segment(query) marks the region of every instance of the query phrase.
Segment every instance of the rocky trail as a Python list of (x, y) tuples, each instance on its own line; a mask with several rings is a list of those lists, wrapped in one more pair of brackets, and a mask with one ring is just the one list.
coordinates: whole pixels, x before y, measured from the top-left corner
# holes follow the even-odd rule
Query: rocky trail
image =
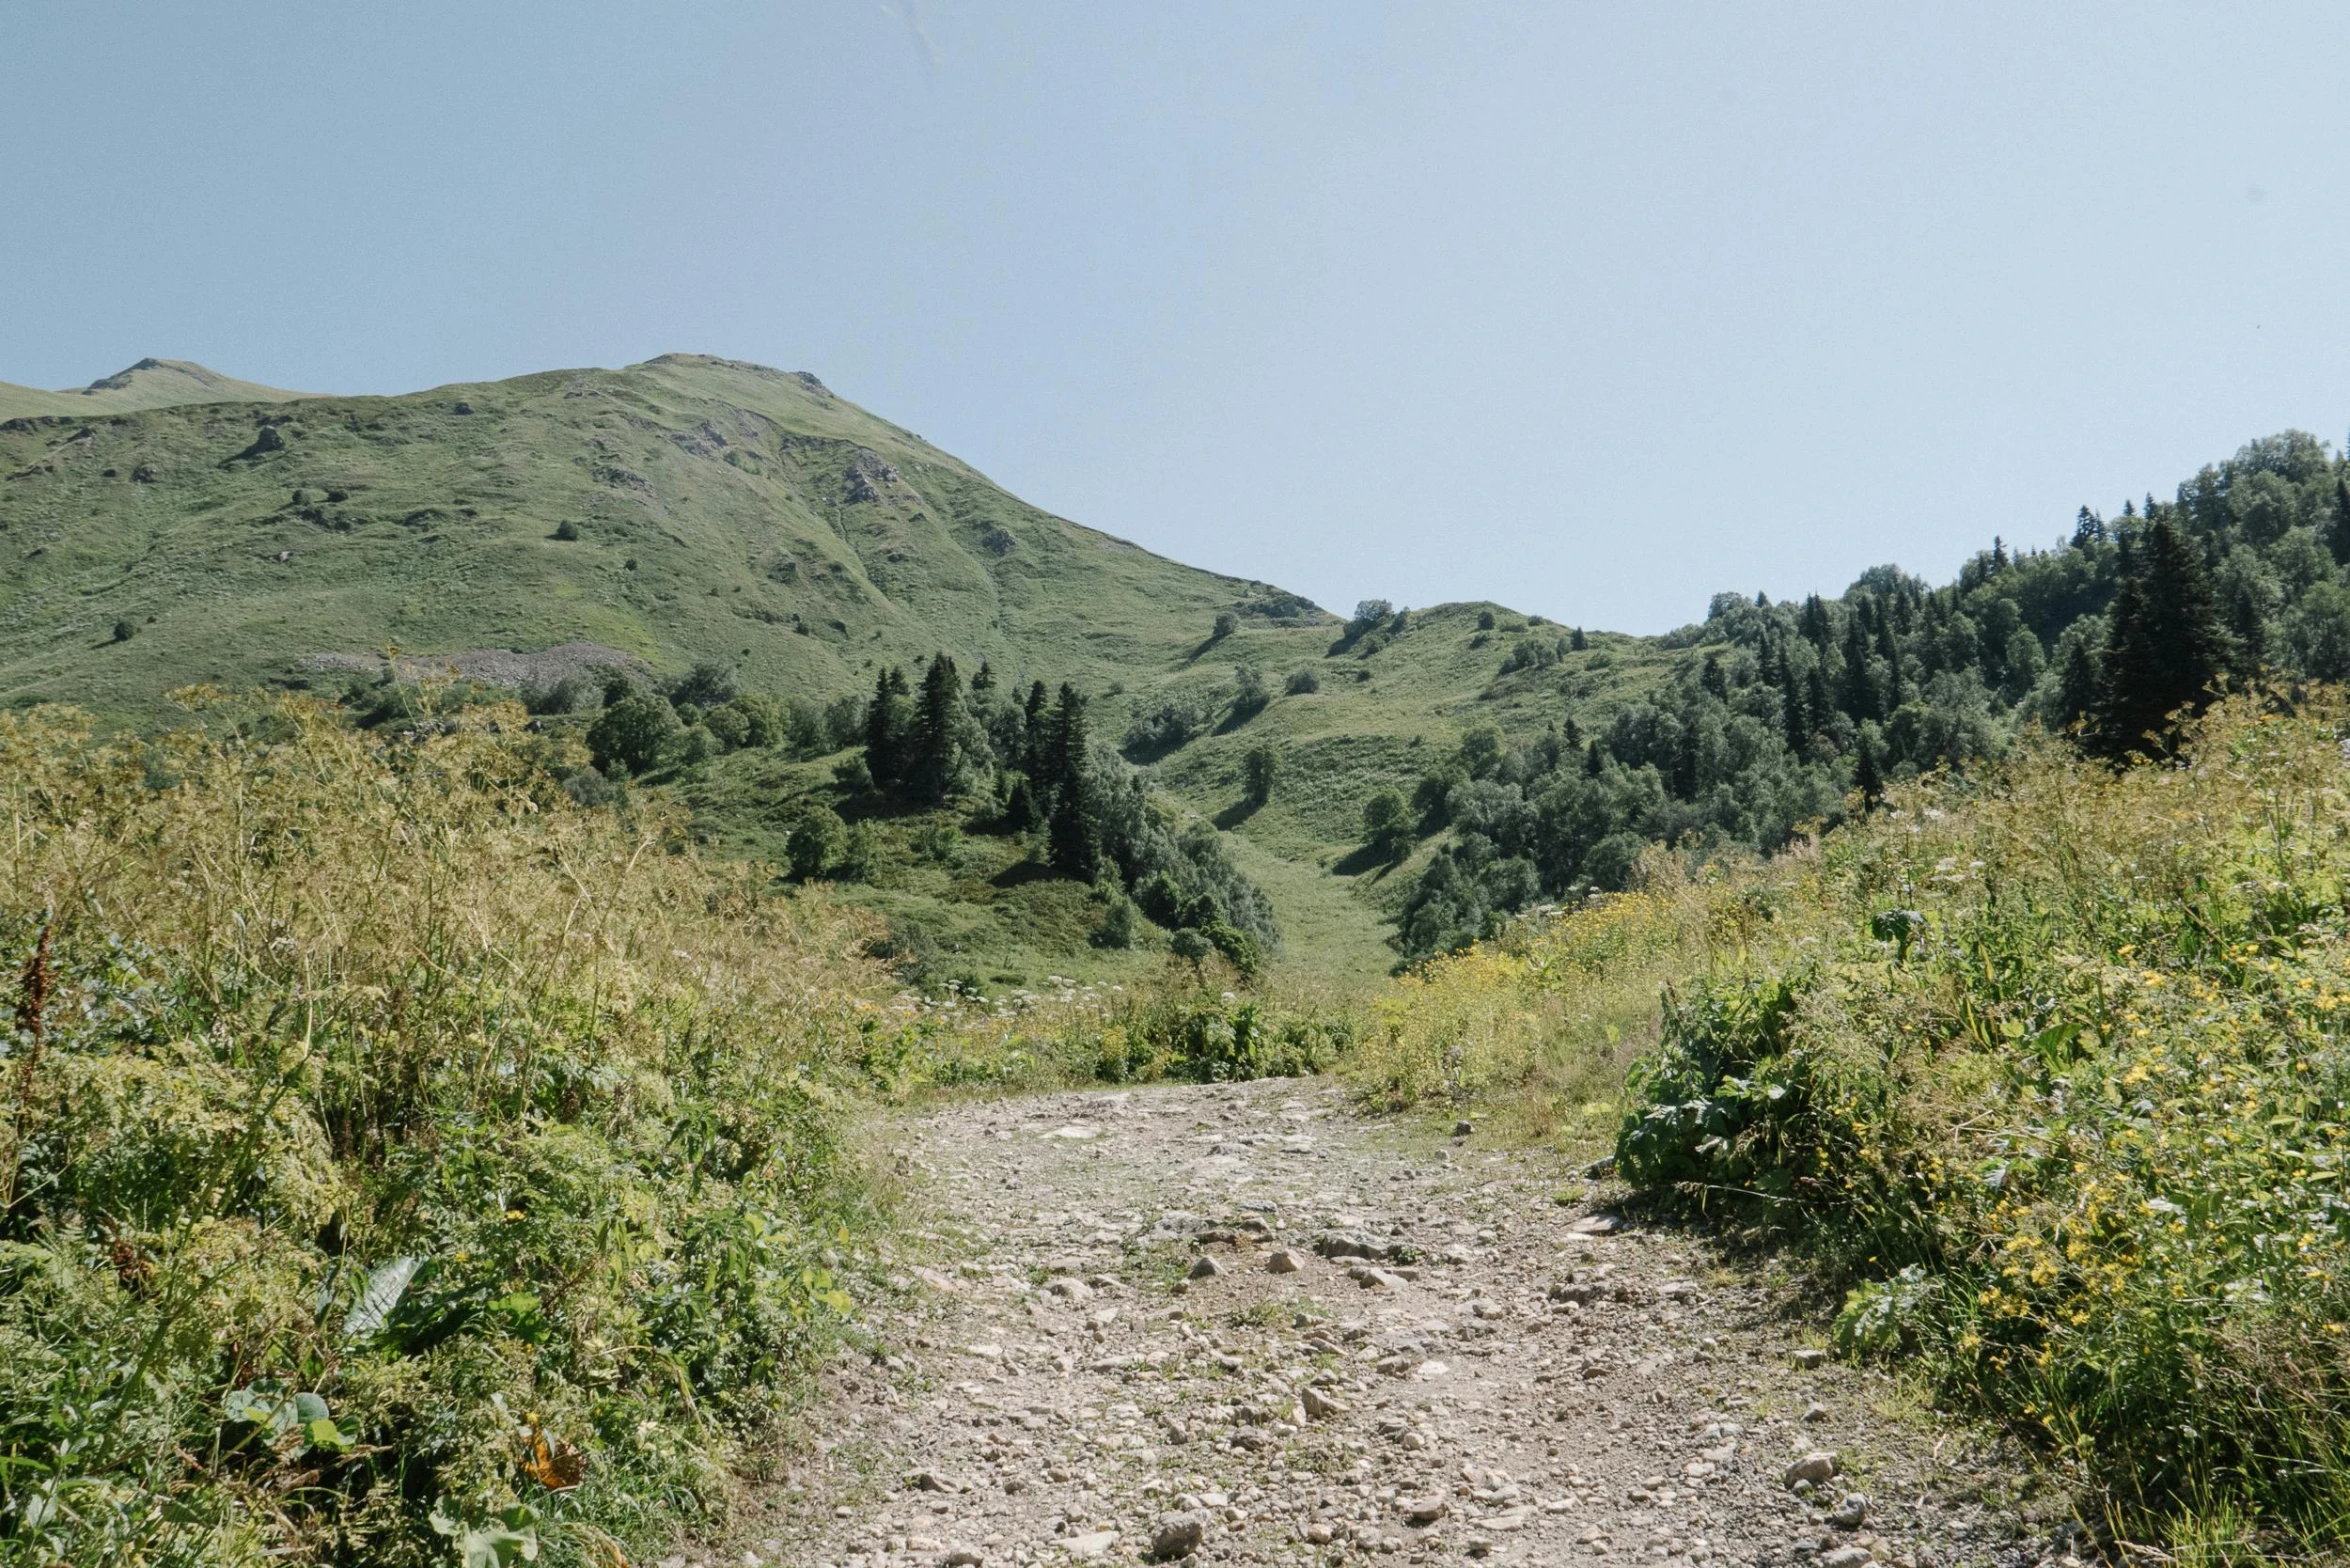
[(1893, 1379), (1828, 1360), (1811, 1321), (1783, 1311), (1786, 1293), (1691, 1235), (1628, 1223), (1607, 1204), (1608, 1191), (1537, 1153), (1487, 1150), (1472, 1133), (1439, 1146), (1425, 1129), (1357, 1118), (1333, 1086), (1295, 1080), (963, 1103), (891, 1125), (915, 1209), (894, 1303), (867, 1323), (873, 1343), (828, 1368), (809, 1452), (726, 1549), (669, 1561), (877, 1568), (1101, 1562), (1618, 1564), (1639, 1560), (1844, 1568), (2033, 1563), (2063, 1556), (2068, 1530), (2030, 1529), (1979, 1440), (1914, 1408)]

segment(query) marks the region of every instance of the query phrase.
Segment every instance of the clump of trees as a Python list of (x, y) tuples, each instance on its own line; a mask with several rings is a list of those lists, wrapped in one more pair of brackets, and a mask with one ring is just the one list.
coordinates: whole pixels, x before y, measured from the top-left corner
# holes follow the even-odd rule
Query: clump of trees
[(878, 796), (918, 805), (959, 807), (979, 828), (1031, 836), (1038, 859), (1056, 875), (1103, 887), (1107, 912), (1099, 940), (1122, 947), (1136, 939), (1131, 907), (1169, 931), (1192, 931), (1244, 971), (1253, 971), (1279, 942), (1269, 900), (1233, 864), (1213, 826), (1199, 820), (1181, 823), (1151, 799), (1140, 775), (1092, 735), (1087, 698), (1069, 683), (1051, 692), (1041, 680), (1019, 695), (1002, 689), (986, 665), (966, 685), (952, 656), (940, 652), (922, 665), (918, 683), (896, 666), (881, 670), (863, 714), (863, 748), (857, 784)]
[[(1832, 824), (1898, 779), (1999, 754), (2019, 725), (2039, 722), (2111, 757), (2168, 752), (2176, 714), (2200, 707), (2219, 686), (2274, 668), (2330, 680), (2350, 677), (2350, 468), (2313, 436), (2292, 432), (2254, 442), (2180, 486), (2173, 501), (2126, 502), (2111, 522), (2084, 506), (2069, 539), (2048, 550), (2013, 552), (1999, 539), (1938, 588), (1891, 567), (1872, 568), (1838, 599), (1717, 595), (1705, 621), (1664, 639), (1684, 656), (1665, 689), (1616, 709), (1586, 735), (1570, 715), (1515, 745), (1476, 731), (1415, 788), (1408, 829), (1378, 800), (1364, 822), (1367, 847), (1392, 860), (1429, 835), (1445, 836), (1405, 902), (1395, 942), (1408, 959), (1466, 944), (1537, 901), (1623, 886), (1648, 844), (1775, 850), (1806, 823)], [(1544, 669), (1560, 653), (1556, 639), (1531, 636), (1514, 645), (1505, 669)], [(1564, 651), (1587, 645), (1577, 630)]]

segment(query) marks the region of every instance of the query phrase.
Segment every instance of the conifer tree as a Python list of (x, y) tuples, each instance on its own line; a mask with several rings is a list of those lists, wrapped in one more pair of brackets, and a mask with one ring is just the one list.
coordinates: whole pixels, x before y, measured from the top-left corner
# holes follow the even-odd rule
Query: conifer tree
[(2096, 659), (2085, 636), (2071, 639), (2065, 665), (2060, 675), (2058, 691), (2060, 724), (2068, 726), (2094, 716), (2101, 702), (2100, 680)]
[(875, 787), (884, 791), (896, 788), (903, 780), (908, 720), (908, 683), (902, 669), (891, 666), (883, 668), (877, 677), (874, 695), (867, 708), (865, 727), (865, 761)]
[(1808, 751), (1810, 721), (1798, 683), (1791, 670), (1786, 672), (1782, 693), (1782, 715), (1784, 739), (1790, 753), (1800, 761)]
[[(1831, 699), (1824, 671), (1819, 665), (1814, 665), (1807, 674), (1805, 708), (1814, 730), (1824, 727), (1834, 706)], [(1808, 751), (1808, 735), (1805, 746), (1799, 756)]]
[(1864, 624), (1865, 612), (1859, 605), (1847, 619), (1844, 647), (1843, 708), (1857, 721), (1878, 718), (1875, 684), (1870, 672), (1870, 641)]
[(1037, 786), (1042, 787), (1050, 725), (1047, 688), (1042, 680), (1033, 681), (1023, 707), (1023, 741), (1019, 763), (1020, 767)]
[(1857, 739), (1854, 766), (1854, 785), (1862, 795), (1864, 811), (1873, 809), (1883, 796), (1883, 781), (1873, 741), (1873, 727), (1863, 727)]
[(2326, 538), (2330, 551), (2338, 564), (2350, 564), (2350, 482), (2337, 475), (2333, 500), (2333, 513), (2326, 530)]
[(1889, 684), (1883, 705), (1886, 716), (1897, 710), (1907, 701), (1901, 654), (1888, 611), (1881, 605), (1877, 617), (1877, 651), (1886, 660), (1889, 670)]
[(2170, 744), (2170, 715), (2181, 708), (2198, 707), (2227, 664), (2228, 639), (2199, 550), (2165, 518), (2145, 530), (2112, 605), (2109, 635), (2102, 664), (2103, 694), (2096, 726), (2102, 747), (2117, 756), (2151, 742), (2162, 751)]
[(962, 686), (956, 664), (943, 651), (932, 658), (924, 676), (920, 701), (915, 710), (903, 764), (908, 790), (920, 800), (937, 804), (949, 795), (961, 774), (964, 721)]
[(2229, 606), (2228, 625), (2234, 640), (2234, 656), (2230, 663), (2235, 673), (2243, 677), (2257, 676), (2265, 665), (2267, 656), (2265, 617), (2257, 594), (2248, 582), (2238, 581)]
[(1048, 822), (1048, 852), (1053, 868), (1065, 876), (1090, 883), (1099, 870), (1099, 851), (1087, 776), (1088, 742), (1083, 699), (1071, 684), (1063, 683), (1053, 712), (1043, 772), (1052, 800)]
[(1825, 605), (1815, 593), (1807, 597), (1799, 619), (1799, 629), (1820, 655), (1826, 656), (1832, 634), (1832, 629)]

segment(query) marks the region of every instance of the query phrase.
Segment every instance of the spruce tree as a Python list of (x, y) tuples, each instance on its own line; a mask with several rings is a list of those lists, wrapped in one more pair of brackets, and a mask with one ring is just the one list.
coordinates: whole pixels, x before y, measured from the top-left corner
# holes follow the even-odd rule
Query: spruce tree
[(1834, 708), (1823, 669), (1815, 664), (1807, 674), (1805, 710), (1815, 730), (1826, 727), (1829, 716)]
[(1873, 809), (1883, 796), (1883, 781), (1872, 737), (1873, 727), (1863, 727), (1857, 740), (1854, 768), (1854, 785), (1862, 795), (1864, 811)]
[(2086, 638), (2075, 636), (2070, 642), (2065, 664), (2060, 675), (2058, 691), (2060, 723), (2068, 727), (2094, 715), (2101, 702), (2100, 679), (2095, 657)]
[(1864, 598), (1848, 617), (1843, 652), (1844, 660), (1842, 707), (1857, 721), (1879, 718), (1875, 685), (1870, 672), (1870, 642), (1865, 625)]
[(1023, 743), (1018, 765), (1037, 786), (1042, 787), (1050, 725), (1047, 688), (1041, 680), (1033, 682), (1023, 707)]
[(2239, 677), (2256, 677), (2265, 665), (2267, 654), (2265, 619), (2258, 595), (2248, 582), (2239, 581), (2234, 589), (2229, 608), (2228, 624), (2234, 641), (2234, 656), (2230, 666)]
[(1888, 716), (1902, 706), (1908, 699), (1902, 666), (1901, 654), (1888, 611), (1881, 606), (1877, 618), (1876, 651), (1886, 660), (1889, 670), (1889, 684), (1883, 702), (1884, 715)]
[(1783, 735), (1789, 752), (1800, 762), (1807, 755), (1810, 724), (1803, 697), (1793, 673), (1790, 669), (1786, 674), (1782, 692)]
[(1799, 618), (1799, 628), (1807, 640), (1811, 641), (1816, 651), (1824, 657), (1827, 652), (1833, 631), (1825, 605), (1817, 594), (1807, 596)]
[(904, 764), (908, 790), (919, 799), (934, 804), (946, 799), (960, 776), (962, 763), (963, 695), (959, 672), (952, 658), (943, 652), (934, 656), (925, 672), (920, 701), (914, 713)]
[(1048, 822), (1048, 853), (1052, 867), (1063, 875), (1091, 883), (1099, 871), (1098, 843), (1087, 774), (1088, 742), (1083, 699), (1071, 684), (1063, 683), (1052, 718), (1044, 765), (1044, 780), (1053, 797)]
[(2330, 551), (2338, 564), (2350, 564), (2350, 484), (2343, 477), (2337, 476), (2333, 500), (2333, 512), (2326, 531), (2326, 538)]
[(875, 691), (865, 716), (865, 757), (867, 768), (876, 789), (887, 791), (898, 787), (904, 775), (909, 685), (902, 670), (892, 665), (881, 670), (876, 680)]
[(2098, 740), (2109, 753), (2119, 755), (2152, 743), (2157, 751), (2167, 750), (2172, 739), (2170, 714), (2183, 708), (2199, 708), (2227, 664), (2228, 638), (2199, 550), (2165, 518), (2145, 530), (2132, 552), (2133, 564), (2116, 593), (2102, 666), (2103, 699), (2097, 713)]

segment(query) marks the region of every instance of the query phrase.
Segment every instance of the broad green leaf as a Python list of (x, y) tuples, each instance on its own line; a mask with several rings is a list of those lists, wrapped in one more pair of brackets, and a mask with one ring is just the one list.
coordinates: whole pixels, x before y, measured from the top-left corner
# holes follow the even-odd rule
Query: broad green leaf
[(368, 1277), (345, 1322), (344, 1333), (348, 1339), (365, 1339), (381, 1331), (423, 1263), (423, 1258), (404, 1255), (374, 1270)]

